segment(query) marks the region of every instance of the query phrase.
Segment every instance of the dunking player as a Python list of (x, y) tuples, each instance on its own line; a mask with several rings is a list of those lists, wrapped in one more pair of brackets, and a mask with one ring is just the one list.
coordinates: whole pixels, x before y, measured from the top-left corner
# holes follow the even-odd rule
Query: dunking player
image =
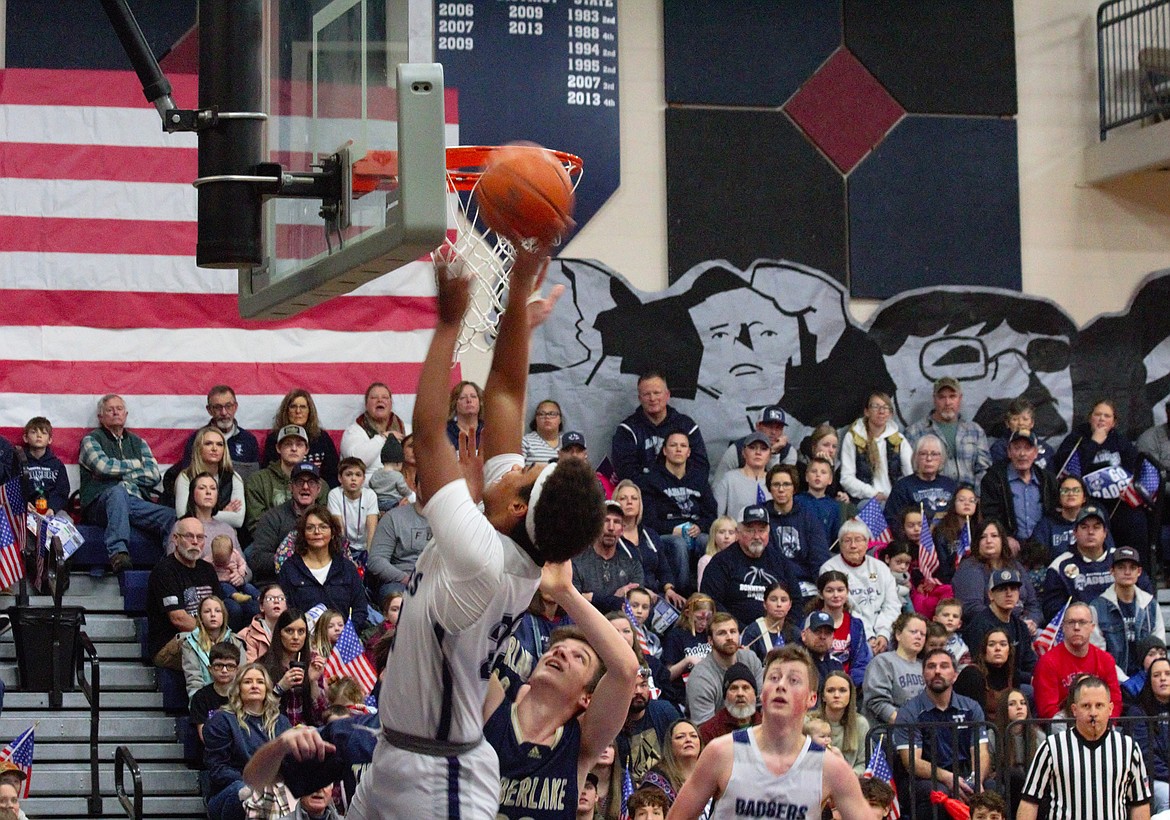
[[(359, 820), (444, 817), (494, 817), (499, 803), (500, 782), (496, 752), (482, 738), (482, 714), (490, 667), (539, 587), (541, 564), (569, 560), (599, 537), (603, 519), (603, 499), (591, 466), (579, 459), (524, 468), (521, 446), (531, 331), (547, 316), (557, 295), (526, 305), (541, 283), (546, 254), (519, 250), (509, 277), (509, 300), (501, 319), (485, 393), (481, 464), (469, 441), (461, 441), (459, 460), (446, 435), (450, 364), (469, 299), (468, 279), (452, 274), (457, 261), (448, 253), (435, 254), (438, 289), (438, 324), (420, 374), (413, 420), (414, 446), (418, 456), (418, 494), (434, 536), (419, 557), (409, 586), (382, 683), (379, 711), (383, 732), (347, 816)], [(483, 513), (475, 504), (482, 485)]]
[(802, 733), (804, 716), (817, 700), (818, 673), (805, 649), (790, 645), (771, 650), (765, 658), (761, 725), (714, 739), (702, 753), (695, 771), (686, 782), (669, 812), (668, 820), (699, 817), (710, 798), (716, 799), (711, 819), (743, 817), (812, 818), (820, 817), (824, 801), (832, 800), (844, 820), (867, 820), (871, 815), (853, 770), (840, 755), (830, 754)]

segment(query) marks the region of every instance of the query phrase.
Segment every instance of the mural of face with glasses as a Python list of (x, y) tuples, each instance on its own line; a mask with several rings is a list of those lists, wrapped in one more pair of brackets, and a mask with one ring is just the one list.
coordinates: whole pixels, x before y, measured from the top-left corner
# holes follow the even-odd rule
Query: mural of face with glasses
[(882, 305), (870, 324), (869, 336), (879, 344), (889, 372), (898, 386), (895, 399), (901, 424), (912, 424), (932, 411), (932, 386), (938, 378), (953, 377), (962, 387), (961, 417), (977, 422), (993, 435), (1001, 434), (1006, 407), (1013, 399), (1023, 396), (1035, 406), (1034, 428), (1041, 437), (1060, 436), (1069, 431), (1074, 412), (1070, 354), (1077, 327), (1062, 309), (1049, 301), (996, 290), (972, 289), (962, 291), (935, 289), (905, 293)]

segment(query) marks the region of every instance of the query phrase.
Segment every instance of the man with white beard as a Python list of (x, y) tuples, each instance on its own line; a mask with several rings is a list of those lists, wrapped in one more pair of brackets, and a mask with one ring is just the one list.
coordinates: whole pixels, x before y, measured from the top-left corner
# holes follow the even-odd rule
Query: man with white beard
[(759, 724), (761, 718), (757, 702), (757, 677), (745, 664), (735, 663), (725, 671), (723, 679), (724, 705), (715, 715), (698, 727), (703, 748), (715, 738), (749, 726)]

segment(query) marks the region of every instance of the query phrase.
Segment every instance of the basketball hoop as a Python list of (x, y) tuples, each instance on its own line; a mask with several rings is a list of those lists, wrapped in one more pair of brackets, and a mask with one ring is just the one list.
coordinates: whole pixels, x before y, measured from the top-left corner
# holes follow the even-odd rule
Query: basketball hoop
[[(449, 228), (447, 243), (461, 259), (463, 274), (472, 278), (469, 306), (455, 352), (456, 361), (468, 349), (473, 348), (488, 353), (492, 348), (499, 319), (505, 304), (508, 286), (508, 273), (515, 258), (514, 248), (508, 240), (487, 228), (479, 218), (474, 192), (490, 157), (501, 146), (457, 146), (446, 148), (449, 224), (454, 224), (454, 239)], [(563, 164), (575, 187), (579, 182), (583, 164), (580, 157), (566, 152), (546, 149)]]

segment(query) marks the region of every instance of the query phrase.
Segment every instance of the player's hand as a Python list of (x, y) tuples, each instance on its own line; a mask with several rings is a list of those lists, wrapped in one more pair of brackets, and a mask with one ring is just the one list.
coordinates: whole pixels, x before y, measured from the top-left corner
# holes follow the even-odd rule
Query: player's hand
[(438, 293), (438, 314), (440, 323), (451, 325), (461, 325), (469, 303), (470, 295), (470, 280), (464, 268), (464, 263), (459, 257), (452, 246), (444, 244), (432, 252), (432, 261), (435, 268)]
[(458, 466), (467, 484), (470, 495), (473, 501), (478, 504), (482, 500), (483, 480), (483, 458), (475, 447), (474, 434), (461, 429), (458, 438)]
[(548, 562), (542, 567), (540, 587), (541, 592), (559, 603), (572, 587), (572, 569), (571, 560), (557, 563)]
[(529, 327), (534, 330), (545, 322), (552, 312), (557, 302), (565, 291), (565, 286), (558, 284), (552, 288), (547, 297), (539, 297), (539, 291), (534, 292), (527, 305)]
[(326, 754), (336, 752), (336, 747), (332, 744), (325, 741), (315, 728), (305, 725), (299, 725), (286, 731), (280, 735), (280, 742), (284, 746), (286, 755), (291, 755), (296, 761), (304, 761), (312, 759), (321, 760), (325, 759)]

